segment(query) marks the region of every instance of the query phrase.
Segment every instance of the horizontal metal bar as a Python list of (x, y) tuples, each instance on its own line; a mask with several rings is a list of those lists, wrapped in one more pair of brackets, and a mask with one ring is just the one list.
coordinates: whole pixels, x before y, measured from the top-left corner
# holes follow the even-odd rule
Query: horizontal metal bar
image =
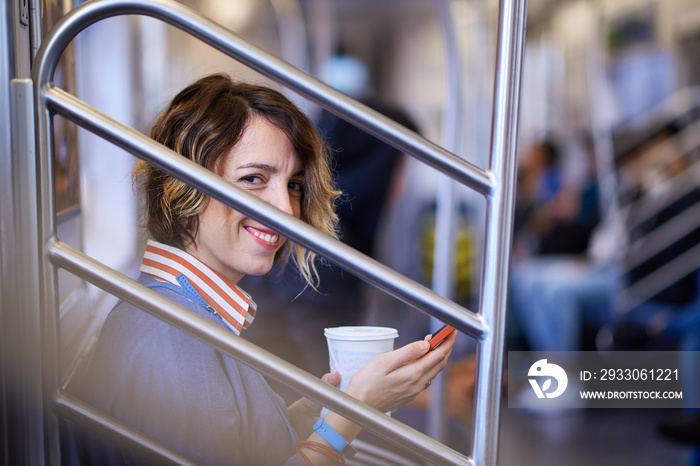
[(622, 312), (628, 311), (650, 299), (660, 292), (680, 279), (693, 272), (699, 268), (700, 260), (700, 243), (689, 250), (628, 287), (621, 292), (620, 302), (624, 304), (624, 308)]
[(198, 464), (154, 441), (135, 430), (94, 409), (85, 403), (66, 393), (58, 392), (53, 400), (56, 413), (67, 418), (72, 419), (89, 428), (99, 435), (118, 444), (123, 445), (135, 450), (146, 458), (159, 464), (188, 465)]
[(208, 195), (259, 221), (290, 239), (336, 262), (344, 268), (378, 287), (398, 299), (428, 314), (436, 317), (477, 338), (483, 338), (487, 329), (480, 316), (437, 294), (420, 283), (407, 278), (390, 268), (319, 231), (302, 221), (280, 211), (253, 195), (235, 187), (219, 176), (157, 143), (144, 135), (102, 114), (63, 90), (52, 88), (45, 95), (48, 107), (68, 119), (143, 159), (167, 173), (186, 181)]
[[(627, 229), (632, 229), (656, 215), (665, 208), (697, 188), (700, 183), (700, 161), (696, 161), (685, 168), (685, 170), (673, 176), (666, 178), (639, 198), (634, 200), (622, 209), (621, 214), (627, 220)], [(657, 196), (658, 191), (665, 194), (661, 197)]]
[(650, 109), (638, 115), (626, 122), (625, 126), (629, 128), (641, 128), (653, 126), (659, 127), (661, 123), (671, 123), (687, 114), (700, 106), (700, 86), (687, 86), (674, 92)]
[[(652, 218), (666, 208), (698, 188), (700, 177), (700, 162), (695, 162), (683, 172), (664, 180), (653, 188), (653, 191), (648, 192), (638, 199), (634, 200), (621, 211), (623, 218), (627, 218), (627, 229), (633, 229)], [(665, 194), (662, 196), (656, 196), (660, 192)]]
[(678, 241), (691, 232), (700, 226), (700, 203), (697, 203), (678, 214), (661, 225), (633, 242), (629, 247), (624, 262), (625, 268), (628, 270), (642, 263)]
[(64, 269), (116, 296), (187, 332), (247, 365), (301, 393), (345, 417), (365, 427), (402, 448), (406, 448), (434, 464), (448, 464), (463, 465), (467, 461), (466, 457), (427, 436), (376, 410), (369, 407), (284, 360), (184, 308), (159, 294), (61, 242), (54, 240), (48, 247), (48, 257), (53, 265)]
[(192, 10), (180, 4), (166, 0), (97, 0), (85, 3), (74, 9), (62, 18), (43, 42), (38, 54), (38, 65), (33, 71), (34, 80), (42, 89), (48, 85), (60, 55), (73, 37), (93, 23), (108, 17), (135, 14), (150, 16), (161, 20), (188, 33), (264, 75), (276, 81), (371, 134), (483, 194), (489, 195), (495, 187), (495, 180), (490, 173), (469, 163), (365, 105), (360, 103), (321, 81), (312, 77), (283, 61), (243, 40), (219, 24), (200, 16)]
[(671, 138), (676, 144), (681, 155), (686, 156), (700, 146), (700, 119), (696, 119), (693, 123), (690, 123), (679, 133)]

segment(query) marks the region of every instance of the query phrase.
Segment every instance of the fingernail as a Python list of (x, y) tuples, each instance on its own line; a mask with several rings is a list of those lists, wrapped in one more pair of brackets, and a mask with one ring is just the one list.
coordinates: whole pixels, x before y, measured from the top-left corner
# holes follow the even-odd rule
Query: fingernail
[(423, 340), (422, 340), (419, 342), (421, 351), (425, 352), (426, 351), (429, 349), (429, 344), (427, 341)]

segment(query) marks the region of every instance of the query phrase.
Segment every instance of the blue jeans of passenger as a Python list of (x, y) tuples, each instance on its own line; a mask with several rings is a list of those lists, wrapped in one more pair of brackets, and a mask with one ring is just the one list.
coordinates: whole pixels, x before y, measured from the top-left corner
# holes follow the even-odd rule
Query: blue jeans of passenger
[(541, 256), (514, 263), (511, 268), (510, 296), (509, 298), (510, 308), (520, 323), (525, 338), (532, 351), (573, 351), (581, 349), (581, 334), (584, 322), (599, 324), (604, 324), (613, 318), (615, 297), (619, 289), (619, 279), (615, 269), (594, 265), (589, 262), (569, 256)]

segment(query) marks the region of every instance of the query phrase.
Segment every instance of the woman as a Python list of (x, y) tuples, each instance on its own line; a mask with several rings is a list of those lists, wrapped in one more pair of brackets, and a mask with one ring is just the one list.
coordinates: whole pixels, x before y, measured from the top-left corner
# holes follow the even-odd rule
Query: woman
[[(70, 390), (82, 399), (172, 449), (205, 464), (335, 464), (340, 460), (339, 451), (358, 434), (361, 428), (332, 412), (319, 423), (319, 407), (304, 398), (286, 407), (258, 373), (186, 333), (126, 303), (120, 302), (108, 316), (90, 361)], [(180, 92), (154, 124), (151, 135), (156, 141), (218, 174), (232, 184), (333, 236), (336, 220), (332, 201), (339, 194), (332, 188), (325, 147), (308, 118), (277, 91), (258, 86), (234, 83), (225, 75), (209, 75)], [(151, 237), (141, 267), (139, 282), (194, 312), (238, 334), (251, 323), (256, 311), (254, 301), (235, 285), (245, 274), (259, 275), (267, 273), (276, 261), (294, 260), (309, 285), (315, 285), (314, 255), (254, 220), (202, 194), (185, 184), (142, 162), (135, 168), (134, 177), (140, 182), (146, 206), (146, 227)], [(454, 342), (453, 336), (429, 354), (427, 341), (416, 342), (372, 360), (352, 378), (346, 393), (384, 412), (396, 409), (413, 399), (443, 368)], [(86, 464), (98, 462), (138, 463), (141, 459), (121, 448), (82, 438), (75, 426), (68, 426), (64, 452), (68, 462)], [(327, 374), (323, 380), (337, 386), (338, 374)]]

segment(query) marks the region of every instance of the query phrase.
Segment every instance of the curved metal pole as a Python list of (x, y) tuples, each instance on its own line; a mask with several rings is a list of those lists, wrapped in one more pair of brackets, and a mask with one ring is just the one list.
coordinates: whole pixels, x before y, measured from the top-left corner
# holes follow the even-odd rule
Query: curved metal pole
[(145, 15), (159, 19), (188, 33), (264, 75), (292, 89), (296, 92), (389, 144), (415, 157), (486, 196), (493, 190), (494, 180), (491, 174), (463, 160), (365, 105), (358, 102), (281, 60), (243, 40), (217, 23), (201, 17), (183, 5), (167, 0), (91, 0), (74, 9), (60, 20), (44, 41), (37, 55), (37, 65), (32, 72), (39, 96), (50, 84), (58, 59), (67, 45), (79, 32), (98, 21), (109, 17), (133, 14)]
[[(36, 114), (41, 158), (40, 171), (41, 223), (39, 245), (41, 257), (48, 257), (54, 229), (53, 183), (51, 175), (51, 111), (56, 111), (169, 173), (189, 182), (207, 194), (276, 229), (290, 238), (332, 259), (388, 292), (403, 295), (405, 301), (422, 308), (482, 340), (479, 350), (479, 370), (486, 373), (477, 378), (475, 419), (487, 425), (475, 425), (472, 447), (477, 463), (495, 464), (497, 448), (498, 410), (501, 377), (500, 365), (503, 355), (504, 318), (506, 301), (514, 187), (522, 48), (524, 39), (525, 2), (502, 0), (499, 16), (499, 35), (490, 170), (481, 170), (410, 131), (259, 49), (251, 46), (217, 24), (198, 17), (185, 7), (165, 0), (95, 0), (82, 5), (63, 18), (41, 46), (34, 71)], [(158, 18), (183, 30), (267, 76), (287, 86), (373, 135), (458, 180), (487, 197), (487, 237), (484, 258), (484, 276), (480, 308), (484, 315), (477, 316), (424, 288), (412, 289), (413, 283), (366, 257), (320, 233), (304, 223), (280, 212), (251, 195), (231, 186), (219, 177), (163, 148), (148, 138), (100, 114), (63, 91), (52, 88), (51, 79), (60, 54), (75, 35), (91, 24), (104, 18), (126, 14), (142, 14)], [(42, 309), (55, 309), (55, 271), (44, 265), (41, 279), (46, 291)], [(55, 313), (47, 312), (47, 328), (56, 328)], [(47, 349), (56, 343), (51, 338), (47, 339)]]
[[(373, 408), (367, 406), (290, 363), (274, 355), (243, 338), (234, 336), (227, 330), (191, 312), (161, 295), (61, 242), (53, 240), (48, 245), (48, 253), (52, 263), (98, 286), (106, 291), (211, 344), (223, 352), (304, 394), (313, 400), (330, 407), (341, 415), (361, 424), (399, 446), (410, 445), (410, 449), (427, 460), (439, 464), (464, 464), (464, 456)], [(64, 408), (70, 407), (62, 403)], [(132, 435), (132, 440), (138, 440)]]
[(506, 316), (517, 164), (518, 130), (523, 50), (526, 30), (526, 0), (501, 0), (499, 10), (498, 36), (496, 62), (490, 166), (499, 181), (499, 186), (493, 196), (487, 198), (486, 229), (480, 311), (492, 333), (478, 346), (478, 373), (476, 379), (476, 395), (474, 405), (474, 420), (472, 450), (473, 456), (479, 464), (497, 465), (499, 415), (502, 378), (501, 368), (504, 355), (505, 315)]
[(398, 299), (423, 311), (437, 316), (478, 338), (487, 331), (481, 318), (453, 302), (436, 294), (426, 287), (401, 275), (390, 268), (319, 231), (305, 222), (281, 211), (253, 195), (232, 185), (221, 177), (193, 162), (180, 156), (137, 131), (101, 114), (86, 104), (62, 90), (54, 88), (43, 93), (48, 108), (148, 162), (169, 174), (189, 183), (206, 194), (261, 222), (279, 232), (291, 240), (335, 261), (344, 268), (382, 289)]
[[(350, 270), (365, 257), (366, 262), (371, 260), (314, 229), (301, 221), (278, 211), (259, 199), (233, 187), (220, 177), (164, 148), (149, 138), (101, 114), (60, 89), (51, 88), (43, 94), (46, 111), (46, 120), (50, 123), (49, 111), (54, 111), (77, 123), (169, 173), (191, 183), (206, 193), (250, 215), (255, 216), (300, 242), (307, 242), (304, 236), (315, 236), (316, 246), (321, 242), (320, 251), (333, 258), (341, 257), (340, 262), (346, 261)], [(126, 295), (103, 283), (110, 274), (105, 267), (92, 272), (56, 245), (49, 245), (54, 240), (47, 238), (43, 253), (52, 257), (55, 264), (92, 282), (99, 284), (123, 299), (138, 299), (139, 293), (132, 291), (133, 295)], [(437, 305), (434, 311), (443, 311), (442, 307), (453, 307), (453, 314), (448, 314), (447, 320), (461, 317), (464, 321), (456, 325), (461, 328), (465, 319), (475, 326), (477, 335), (481, 335), (484, 330), (479, 318), (446, 300), (441, 305), (441, 299), (425, 288), (421, 290), (419, 285), (405, 281), (405, 290), (426, 294), (425, 310)], [(306, 390), (315, 378), (308, 375), (298, 374), (285, 368), (280, 372), (269, 373), (271, 366), (262, 359), (256, 359), (253, 366), (295, 388), (300, 386)], [(395, 431), (381, 432), (388, 439), (398, 439), (398, 444), (413, 445), (413, 451), (422, 452), (428, 458), (438, 452), (434, 447), (424, 449), (425, 441), (413, 442)], [(52, 300), (50, 276), (54, 273), (45, 266), (47, 302), (42, 307), (46, 309), (56, 308), (48, 303)], [(378, 276), (389, 276), (386, 283), (407, 280), (389, 269), (373, 272)], [(43, 212), (52, 212), (51, 197), (45, 194), (52, 191), (44, 187), (42, 200), (48, 207), (39, 209)], [(440, 459), (457, 465), (465, 460), (464, 456), (450, 457), (449, 455)], [(206, 333), (198, 333), (196, 327), (186, 327), (199, 336), (205, 335), (214, 338), (208, 341), (218, 347), (216, 337)], [(44, 147), (42, 154), (44, 162), (50, 163), (49, 151)], [(45, 318), (49, 321), (55, 318), (55, 313), (47, 312)], [(366, 268), (378, 269), (384, 266), (369, 263)], [(45, 225), (50, 225), (53, 215), (48, 213)], [(346, 259), (338, 255), (338, 250), (343, 248)], [(358, 274), (363, 275), (371, 272), (359, 270)], [(243, 362), (248, 362), (251, 357), (242, 357)], [(44, 177), (44, 181), (50, 184), (49, 177)], [(351, 418), (358, 419), (355, 415), (347, 415)], [(55, 341), (46, 348), (54, 347)], [(149, 306), (140, 306), (151, 310)]]

